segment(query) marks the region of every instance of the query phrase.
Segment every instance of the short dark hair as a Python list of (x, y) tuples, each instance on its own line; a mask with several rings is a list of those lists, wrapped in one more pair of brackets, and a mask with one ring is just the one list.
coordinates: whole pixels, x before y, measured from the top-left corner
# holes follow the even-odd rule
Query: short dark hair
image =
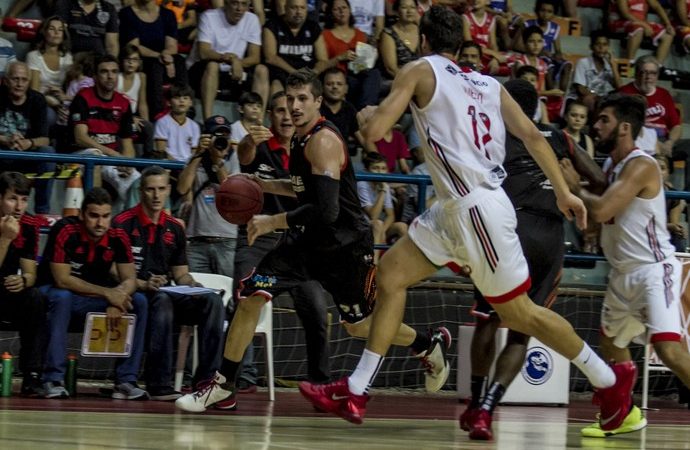
[(544, 33), (542, 29), (538, 26), (534, 25), (528, 27), (523, 30), (522, 35), (523, 41), (526, 43), (530, 36), (534, 34), (539, 34), (542, 38), (544, 37)]
[(325, 82), (326, 76), (334, 74), (339, 74), (343, 75), (344, 78), (347, 78), (346, 74), (339, 68), (336, 65), (335, 67), (331, 67), (327, 69), (321, 74), (322, 82), (326, 83)]
[(96, 205), (112, 205), (112, 199), (110, 195), (107, 190), (101, 187), (95, 187), (86, 193), (83, 202), (82, 200), (81, 210), (85, 211), (89, 205), (93, 204)]
[(323, 92), (323, 86), (316, 72), (308, 68), (301, 68), (287, 77), (286, 83), (286, 87), (299, 88), (305, 86), (310, 86), (310, 90), (314, 97), (315, 98), (322, 96)]
[(117, 59), (115, 56), (108, 54), (104, 54), (100, 55), (96, 55), (94, 62), (94, 64), (95, 72), (98, 73), (98, 69), (100, 65), (104, 63), (108, 63), (112, 62), (118, 65), (118, 69), (119, 68), (119, 64)]
[(285, 91), (281, 90), (276, 92), (271, 96), (271, 97), (267, 106), (267, 110), (269, 111), (273, 111), (276, 106), (277, 100), (286, 96), (286, 95)]
[(186, 84), (180, 83), (174, 83), (170, 88), (168, 92), (168, 97), (171, 99), (177, 97), (182, 97), (187, 96), (194, 100), (195, 93), (192, 87)]
[(365, 154), (362, 159), (362, 162), (365, 168), (368, 169), (374, 164), (382, 162), (387, 162), (385, 157), (382, 154), (375, 151), (370, 151)]
[(462, 41), (463, 25), (461, 17), (456, 13), (442, 6), (434, 5), (424, 13), (420, 22), (419, 29), (420, 35), (425, 35), (431, 49), (435, 53), (440, 53), (444, 52), (454, 54), (456, 53), (459, 46)]
[(608, 42), (610, 40), (606, 31), (601, 29), (598, 29), (593, 31), (590, 34), (590, 48), (594, 46), (595, 42), (600, 38), (606, 38)]
[[(329, 0), (327, 4), (324, 17), (324, 29), (334, 29), (335, 25), (333, 14), (333, 8), (334, 0)], [(350, 4), (349, 0), (344, 0), (347, 4), (347, 5), (350, 10), (349, 26), (354, 29), (355, 21), (354, 17), (352, 13), (352, 8)]]
[(10, 188), (15, 194), (22, 195), (30, 195), (31, 187), (31, 182), (24, 174), (17, 172), (8, 171), (0, 173), (0, 196), (4, 196)]
[(538, 70), (536, 67), (529, 65), (522, 65), (517, 69), (515, 74), (515, 78), (522, 78), (523, 75), (527, 73), (532, 74), (538, 77)]
[(240, 95), (238, 102), (238, 106), (243, 106), (247, 104), (256, 104), (263, 105), (263, 100), (260, 94), (253, 92), (245, 92)]
[(483, 51), (481, 46), (476, 42), (472, 40), (466, 40), (468, 41), (463, 41), (458, 51), (458, 54), (462, 54), (463, 51), (468, 48), (474, 48), (478, 50), (480, 58), (481, 57), (483, 56)]
[(566, 115), (569, 113), (573, 106), (579, 106), (583, 107), (589, 112), (588, 108), (585, 104), (578, 100), (572, 100), (567, 103), (564, 113)]
[(554, 8), (554, 12), (558, 11), (559, 2), (556, 0), (537, 0), (535, 6), (534, 13), (538, 13), (541, 8), (542, 5), (547, 4), (552, 5)]
[(159, 176), (163, 175), (165, 176), (169, 176), (168, 171), (157, 165), (147, 166), (141, 173), (140, 182), (140, 188), (145, 188), (145, 182), (146, 178), (153, 176)]
[(638, 95), (629, 95), (616, 93), (603, 98), (599, 105), (599, 112), (606, 108), (613, 108), (613, 114), (619, 122), (626, 122), (631, 125), (634, 139), (638, 137), (644, 123), (647, 103), (643, 97)]
[(539, 100), (538, 93), (532, 84), (525, 80), (521, 79), (514, 79), (512, 80), (508, 80), (504, 85), (505, 89), (518, 104), (527, 117), (531, 119), (535, 116)]

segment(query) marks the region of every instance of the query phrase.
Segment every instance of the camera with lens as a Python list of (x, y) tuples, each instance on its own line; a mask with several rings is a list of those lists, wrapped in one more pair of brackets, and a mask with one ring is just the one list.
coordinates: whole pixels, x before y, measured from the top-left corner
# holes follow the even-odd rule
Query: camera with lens
[(212, 147), (219, 151), (225, 150), (229, 145), (229, 139), (225, 134), (221, 133), (215, 133), (212, 137), (211, 143)]

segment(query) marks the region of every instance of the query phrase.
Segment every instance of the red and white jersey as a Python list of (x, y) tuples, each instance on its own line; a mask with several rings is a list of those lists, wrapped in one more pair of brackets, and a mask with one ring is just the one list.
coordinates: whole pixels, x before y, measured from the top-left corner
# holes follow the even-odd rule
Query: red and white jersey
[(549, 66), (545, 59), (540, 56), (536, 57), (536, 64), (531, 60), (529, 56), (525, 54), (518, 54), (513, 56), (512, 64), (516, 64), (532, 66), (536, 68), (538, 73), (537, 78), (537, 84), (536, 88), (538, 92), (544, 91), (546, 88), (546, 76), (548, 72)]
[(483, 48), (489, 48), (490, 44), (490, 38), (492, 29), (495, 27), (495, 17), (489, 13), (485, 13), (483, 20), (480, 23), (472, 12), (468, 12), (463, 15), (469, 23), (469, 29), (472, 40)]
[[(647, 0), (627, 0), (628, 7), (630, 14), (634, 17), (639, 20), (646, 21), (647, 14), (649, 7)], [(622, 19), (618, 8), (615, 0), (610, 1), (609, 14), (609, 21), (620, 20)]]
[(422, 146), (431, 178), (438, 197), (442, 199), (464, 197), (477, 188), (498, 189), (507, 175), (502, 165), (505, 156), (505, 127), (501, 114), (501, 84), (495, 79), (467, 68), (460, 68), (452, 61), (440, 55), (433, 55), (422, 58), (432, 67), (436, 82), (435, 91), (428, 105), (422, 109), (410, 101), (413, 119), (421, 140), (429, 145)]
[[(675, 250), (670, 241), (670, 236), (667, 229), (667, 219), (664, 188), (661, 182), (661, 188), (655, 197), (650, 199), (635, 197), (627, 208), (607, 223), (602, 225), (601, 242), (605, 256), (613, 268), (621, 272), (627, 272), (644, 264), (649, 264), (663, 261), (674, 255)], [(603, 168), (608, 176), (609, 184), (614, 182), (629, 161), (638, 157), (654, 159), (637, 147), (613, 168), (610, 157), (605, 163)], [(661, 173), (658, 169), (658, 176), (661, 181)]]

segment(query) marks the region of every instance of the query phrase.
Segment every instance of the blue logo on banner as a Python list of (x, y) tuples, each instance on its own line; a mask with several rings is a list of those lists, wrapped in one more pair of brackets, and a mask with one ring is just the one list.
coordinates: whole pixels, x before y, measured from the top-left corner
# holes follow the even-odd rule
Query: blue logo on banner
[(524, 379), (529, 383), (533, 385), (540, 385), (546, 383), (550, 378), (553, 372), (553, 360), (549, 351), (541, 347), (533, 347), (528, 350), (524, 365), (523, 366), (521, 372)]

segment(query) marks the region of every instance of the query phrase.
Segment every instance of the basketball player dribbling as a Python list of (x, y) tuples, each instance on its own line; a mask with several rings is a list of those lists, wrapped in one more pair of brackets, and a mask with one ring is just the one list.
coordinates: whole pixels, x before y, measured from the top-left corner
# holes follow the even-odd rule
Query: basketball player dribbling
[(449, 262), (470, 268), (473, 282), (492, 305), (507, 327), (536, 338), (573, 362), (590, 379), (602, 401), (602, 417), (617, 426), (625, 419), (621, 407), (629, 386), (627, 373), (616, 373), (581, 340), (567, 321), (552, 311), (535, 305), (525, 293), (530, 285), (528, 269), (515, 231), (516, 218), (513, 206), (500, 186), (506, 174), (502, 166), (506, 130), (527, 144), (528, 150), (552, 183), (559, 208), (568, 219), (576, 218), (581, 228), (587, 219), (584, 203), (570, 192), (551, 149), (532, 122), (496, 80), (456, 65), (453, 60), (462, 36), (462, 22), (458, 15), (442, 7), (432, 6), (419, 23), (425, 57), (406, 65), (396, 76), (389, 95), (378, 108), (368, 107), (358, 114), (364, 137), (371, 142), (380, 139), (382, 130), (390, 129), (409, 105), (419, 134), (427, 144), (423, 149), (439, 200), (412, 223), (408, 236), (401, 239), (382, 257), (377, 275), (378, 295), (366, 348), (353, 374), (329, 385), (300, 384), (300, 391), (315, 405), (355, 423), (361, 423), (369, 397), (367, 392), (402, 321), (408, 287), (429, 276)]

